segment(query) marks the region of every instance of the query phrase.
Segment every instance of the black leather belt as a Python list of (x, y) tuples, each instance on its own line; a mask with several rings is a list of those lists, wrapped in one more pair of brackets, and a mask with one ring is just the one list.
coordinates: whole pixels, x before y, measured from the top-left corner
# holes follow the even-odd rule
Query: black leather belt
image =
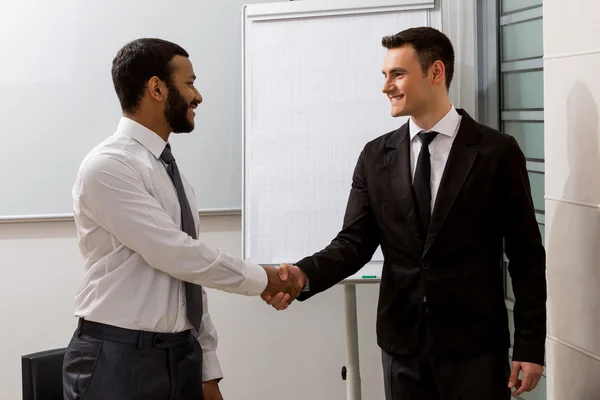
[(190, 330), (174, 333), (161, 333), (146, 331), (127, 329), (105, 324), (85, 320), (80, 318), (77, 332), (78, 336), (87, 335), (98, 339), (128, 344), (136, 344), (139, 348), (143, 347), (170, 348), (180, 346), (189, 343), (193, 338)]

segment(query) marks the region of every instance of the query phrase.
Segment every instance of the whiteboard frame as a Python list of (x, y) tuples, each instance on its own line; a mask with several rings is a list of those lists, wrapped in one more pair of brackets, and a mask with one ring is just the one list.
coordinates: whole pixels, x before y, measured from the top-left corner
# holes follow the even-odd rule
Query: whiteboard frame
[[(333, 15), (370, 14), (380, 12), (417, 10), (431, 9), (435, 8), (435, 0), (344, 0), (344, 4), (329, 0), (331, 1), (308, 1), (253, 4), (244, 6), (243, 11), (245, 19), (251, 19), (256, 21), (280, 19), (290, 19), (327, 16)], [(241, 27), (245, 28), (245, 24)]]
[[(51, 214), (43, 215), (28, 215), (6, 216), (0, 216), (0, 224), (23, 223), (46, 222), (59, 222), (74, 221), (74, 214)], [(241, 215), (241, 209), (237, 208), (223, 208), (221, 209), (201, 209), (197, 211), (200, 216), (218, 216)]]
[[(356, 15), (417, 10), (429, 10), (427, 20), (428, 26), (433, 26), (439, 28), (438, 23), (432, 23), (432, 12), (436, 10), (436, 0), (345, 0), (344, 5), (329, 1), (315, 2), (310, 1), (268, 3), (245, 5), (242, 9), (242, 44), (241, 48), (242, 72), (241, 80), (242, 86), (242, 177), (241, 234), (241, 252), (243, 260), (247, 258), (246, 249), (246, 210), (247, 206), (246, 179), (246, 163), (247, 103), (249, 96), (246, 86), (246, 76), (249, 70), (247, 62), (247, 30), (250, 25), (255, 22), (288, 19), (300, 19), (331, 16)], [(368, 271), (374, 268), (381, 271), (382, 261), (368, 263), (356, 274), (345, 279), (340, 283), (362, 284), (380, 282), (381, 278), (380, 273), (374, 278), (364, 278), (364, 271)], [(292, 262), (292, 260), (283, 261), (281, 262)]]

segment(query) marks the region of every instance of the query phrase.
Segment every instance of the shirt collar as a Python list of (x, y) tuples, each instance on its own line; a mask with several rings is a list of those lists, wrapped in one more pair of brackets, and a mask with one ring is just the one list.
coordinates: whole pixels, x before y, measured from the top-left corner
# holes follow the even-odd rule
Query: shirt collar
[(167, 143), (156, 133), (137, 122), (127, 117), (121, 117), (117, 130), (118, 131), (129, 136), (138, 142), (143, 146), (158, 159), (159, 159)]
[[(453, 105), (452, 106), (448, 113), (435, 125), (431, 129), (431, 131), (434, 131), (449, 137), (454, 137), (461, 119), (460, 116)], [(411, 117), (409, 120), (409, 129), (411, 142), (416, 135), (420, 132), (425, 130), (417, 125)]]

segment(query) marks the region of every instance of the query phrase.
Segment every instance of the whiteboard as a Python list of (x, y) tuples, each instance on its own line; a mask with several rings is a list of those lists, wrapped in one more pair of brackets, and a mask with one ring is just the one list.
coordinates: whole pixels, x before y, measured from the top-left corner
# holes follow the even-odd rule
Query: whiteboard
[[(343, 6), (328, 2), (293, 2), (246, 6), (244, 20), (243, 86), (244, 90), (243, 135), (244, 176), (243, 199), (243, 256), (261, 264), (293, 263), (326, 247), (341, 229), (353, 173), (359, 153), (367, 142), (400, 126), (407, 119), (390, 117), (389, 100), (380, 92), (384, 82), (381, 70), (386, 49), (381, 46), (381, 38), (410, 27), (431, 25), (434, 1), (399, 1), (346, 1)], [(369, 280), (380, 277), (383, 257), (379, 248), (368, 265), (348, 280)]]
[(188, 51), (197, 76), (197, 87), (205, 99), (198, 109), (195, 132), (172, 137), (173, 150), (181, 169), (195, 189), (199, 209), (205, 211), (241, 210), (242, 165), (241, 100), (239, 96), (241, 84), (241, 8), (248, 0), (207, 1), (177, 0), (82, 1), (78, 0), (20, 0), (3, 3), (0, 30), (0, 53), (4, 55), (0, 68), (0, 88), (2, 92), (0, 126), (3, 150), (0, 160), (0, 188), (0, 221), (72, 216), (71, 191), (79, 165), (88, 151), (115, 131), (121, 114), (119, 103), (114, 91), (110, 73), (112, 60), (121, 46), (137, 37), (158, 37), (177, 42)]

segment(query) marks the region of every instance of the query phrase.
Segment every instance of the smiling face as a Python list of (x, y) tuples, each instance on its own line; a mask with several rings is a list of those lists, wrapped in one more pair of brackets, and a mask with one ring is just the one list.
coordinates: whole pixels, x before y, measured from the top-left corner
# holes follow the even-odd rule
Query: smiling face
[(167, 84), (168, 93), (164, 110), (165, 117), (173, 133), (189, 133), (194, 129), (195, 123), (195, 110), (202, 101), (202, 97), (194, 85), (196, 77), (191, 63), (187, 57), (180, 56), (176, 56), (170, 61), (171, 74)]
[(434, 93), (434, 87), (429, 76), (429, 70), (425, 73), (422, 68), (413, 46), (407, 44), (400, 47), (388, 49), (382, 70), (385, 80), (382, 92), (388, 96), (391, 106), (391, 115), (394, 117), (416, 115), (423, 113), (428, 107)]

